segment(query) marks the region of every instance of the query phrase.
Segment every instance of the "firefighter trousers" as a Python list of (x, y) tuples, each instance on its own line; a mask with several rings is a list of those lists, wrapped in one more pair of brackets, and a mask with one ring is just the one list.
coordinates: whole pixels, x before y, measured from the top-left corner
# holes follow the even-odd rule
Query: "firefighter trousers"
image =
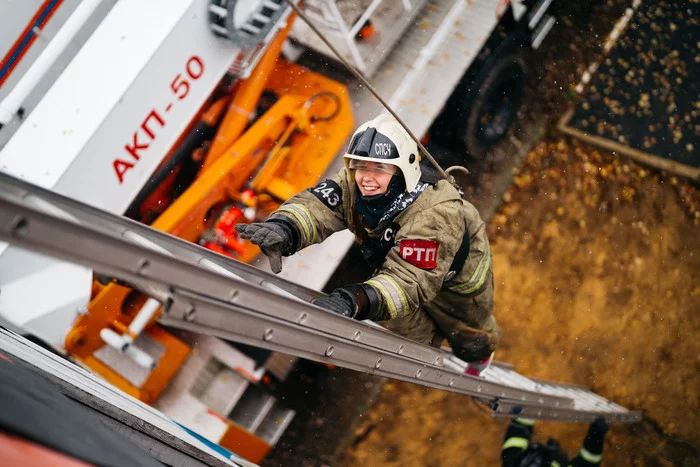
[(493, 274), (490, 270), (483, 287), (470, 295), (461, 295), (444, 288), (431, 302), (427, 303), (415, 313), (379, 323), (388, 329), (410, 339), (436, 347), (440, 347), (446, 338), (454, 354), (463, 361), (472, 362), (483, 360), (492, 353), (500, 341), (500, 332), (493, 311)]

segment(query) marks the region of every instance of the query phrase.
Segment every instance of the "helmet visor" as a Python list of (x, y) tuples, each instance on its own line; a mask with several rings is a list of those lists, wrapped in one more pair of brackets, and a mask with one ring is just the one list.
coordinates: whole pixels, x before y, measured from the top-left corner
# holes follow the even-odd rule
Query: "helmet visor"
[(349, 167), (351, 170), (368, 172), (377, 173), (384, 173), (393, 175), (398, 171), (398, 167), (395, 165), (381, 162), (369, 161), (358, 159), (349, 159)]

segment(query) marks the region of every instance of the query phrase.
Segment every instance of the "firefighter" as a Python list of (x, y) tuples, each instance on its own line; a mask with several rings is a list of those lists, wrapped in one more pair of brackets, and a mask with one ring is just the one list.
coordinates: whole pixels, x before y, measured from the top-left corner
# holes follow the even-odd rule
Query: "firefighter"
[(506, 432), (502, 449), (502, 467), (538, 467), (542, 466), (561, 467), (567, 466), (576, 467), (594, 467), (600, 465), (605, 435), (609, 427), (607, 422), (600, 416), (590, 424), (586, 437), (581, 448), (574, 459), (569, 461), (567, 454), (562, 450), (557, 440), (550, 438), (545, 445), (533, 440), (534, 420), (516, 418), (510, 423)]
[(438, 347), (446, 337), (456, 356), (468, 363), (466, 373), (478, 377), (488, 366), (501, 336), (493, 314), (493, 282), (492, 259), (484, 223), (475, 207), (463, 199), (453, 185), (439, 176), (430, 165), (421, 164), (417, 145), (399, 123), (390, 115), (381, 115), (357, 128), (344, 157), (345, 167), (334, 178), (325, 180), (289, 199), (263, 223), (242, 224), (236, 227), (242, 238), (249, 239), (269, 257), (272, 272), (281, 272), (281, 257), (290, 255), (312, 244), (322, 242), (334, 232), (351, 229), (362, 253), (374, 271), (368, 280), (333, 290), (329, 296), (314, 300), (314, 304), (350, 318), (374, 321), (403, 336)]

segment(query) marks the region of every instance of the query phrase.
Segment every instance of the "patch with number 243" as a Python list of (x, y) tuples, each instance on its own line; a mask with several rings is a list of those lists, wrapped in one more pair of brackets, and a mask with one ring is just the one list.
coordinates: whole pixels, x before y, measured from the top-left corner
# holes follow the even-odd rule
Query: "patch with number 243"
[(311, 193), (315, 195), (320, 201), (330, 209), (335, 210), (339, 209), (342, 203), (342, 191), (339, 185), (335, 182), (333, 180), (327, 179), (318, 184), (317, 186), (311, 189)]

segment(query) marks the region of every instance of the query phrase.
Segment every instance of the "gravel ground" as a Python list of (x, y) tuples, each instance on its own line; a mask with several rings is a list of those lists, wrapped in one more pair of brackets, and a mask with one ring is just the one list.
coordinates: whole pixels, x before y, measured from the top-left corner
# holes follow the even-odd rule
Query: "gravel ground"
[[(697, 336), (700, 329), (700, 262), (699, 258), (700, 195), (697, 187), (671, 175), (647, 169), (618, 154), (599, 150), (562, 136), (552, 129), (575, 97), (572, 90), (591, 61), (601, 59), (601, 43), (629, 2), (608, 1), (598, 7), (585, 27), (584, 17), (566, 16), (533, 59), (542, 65), (532, 73), (526, 100), (539, 111), (521, 117), (512, 141), (521, 141), (532, 127), (533, 114), (547, 117), (549, 131), (514, 174), (513, 183), (498, 203), (498, 211), (490, 218), (489, 233), (493, 245), (496, 281), (496, 312), (505, 337), (497, 356), (526, 375), (581, 384), (630, 408), (644, 410), (646, 422), (635, 427), (614, 426), (607, 439), (604, 464), (613, 465), (697, 465), (700, 441), (697, 430), (700, 381)], [(388, 382), (377, 403), (356, 430), (356, 440), (338, 465), (497, 465), (505, 426), (473, 407), (466, 398), (402, 383)], [(515, 148), (504, 144), (470, 167), (475, 180), (467, 194), (478, 202), (491, 191), (492, 169)], [(538, 422), (539, 438), (557, 437), (570, 454), (576, 453), (587, 426)]]
[(674, 160), (693, 167), (700, 167), (700, 85), (696, 78), (700, 73), (700, 55), (698, 51), (700, 40), (700, 3), (684, 1), (642, 2), (633, 20), (609, 56), (604, 60), (568, 124), (579, 130), (638, 150)]

